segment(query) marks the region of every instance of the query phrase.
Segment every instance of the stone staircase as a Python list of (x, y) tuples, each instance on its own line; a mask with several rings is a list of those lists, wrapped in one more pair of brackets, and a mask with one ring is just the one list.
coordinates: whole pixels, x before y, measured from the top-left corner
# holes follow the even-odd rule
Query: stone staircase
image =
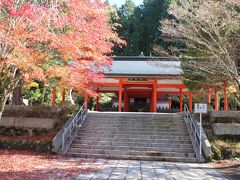
[(82, 126), (73, 141), (67, 153), (70, 156), (98, 158), (124, 159), (145, 160), (169, 161), (190, 162), (197, 162), (190, 138), (184, 123), (183, 115), (179, 114), (134, 113), (120, 113), (94, 112), (90, 112)]

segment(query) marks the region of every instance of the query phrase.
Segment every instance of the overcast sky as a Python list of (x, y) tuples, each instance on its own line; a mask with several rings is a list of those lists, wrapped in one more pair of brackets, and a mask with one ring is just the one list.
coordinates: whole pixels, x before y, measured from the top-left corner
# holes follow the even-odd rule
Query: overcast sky
[[(124, 1), (126, 0), (109, 0), (109, 1), (113, 6), (113, 4), (117, 4), (118, 8), (119, 7), (126, 2)], [(141, 4), (142, 2), (142, 0), (132, 0), (136, 5), (137, 6)]]

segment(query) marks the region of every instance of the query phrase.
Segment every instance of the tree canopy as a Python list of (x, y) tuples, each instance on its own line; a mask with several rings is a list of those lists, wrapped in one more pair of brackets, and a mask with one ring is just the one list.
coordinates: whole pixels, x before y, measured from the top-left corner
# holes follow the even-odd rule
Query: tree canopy
[(126, 40), (127, 45), (121, 49), (117, 48), (114, 49), (113, 55), (119, 55), (123, 56), (132, 55), (139, 55), (142, 51), (146, 55), (157, 55), (158, 51), (156, 51), (156, 46), (157, 49), (169, 46), (170, 44), (165, 42), (159, 30), (159, 26), (161, 26), (159, 21), (165, 18), (170, 18), (169, 14), (168, 14), (167, 10), (171, 2), (170, 0), (144, 0), (142, 5), (136, 6), (131, 0), (127, 0), (124, 5), (117, 9), (119, 19), (115, 21), (122, 25), (122, 26), (116, 29), (120, 37)]
[(111, 60), (107, 55), (112, 52), (113, 42), (117, 44), (124, 43), (112, 29), (114, 25), (109, 24), (110, 19), (108, 15), (109, 8), (103, 3), (97, 0), (74, 0), (58, 1), (36, 0), (21, 0), (17, 1), (11, 0), (0, 0), (0, 74), (0, 115), (4, 108), (5, 103), (8, 96), (23, 77), (27, 81), (38, 78), (47, 82), (47, 78), (58, 78), (61, 85), (73, 88), (79, 91), (90, 94), (94, 94), (89, 87), (101, 81), (103, 66), (110, 65)]
[(178, 0), (170, 6), (169, 12), (174, 18), (161, 21), (162, 26), (161, 31), (163, 34), (173, 40), (182, 41), (186, 46), (185, 52), (182, 52), (182, 65), (184, 72), (186, 83), (190, 88), (197, 87), (199, 88), (199, 84), (210, 84), (217, 85), (225, 81), (240, 88), (240, 80), (238, 68), (240, 42), (240, 8), (238, 0), (223, 0), (219, 1), (215, 0), (204, 1), (198, 0), (197, 1), (191, 0), (182, 1)]

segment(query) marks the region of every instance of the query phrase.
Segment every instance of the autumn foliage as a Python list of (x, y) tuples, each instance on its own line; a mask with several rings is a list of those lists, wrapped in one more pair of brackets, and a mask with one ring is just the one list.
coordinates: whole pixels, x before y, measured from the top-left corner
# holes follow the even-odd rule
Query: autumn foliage
[(72, 0), (67, 4), (62, 4), (63, 8), (57, 8), (58, 19), (52, 19), (50, 24), (53, 31), (57, 31), (60, 35), (55, 38), (52, 44), (53, 48), (55, 46), (62, 55), (61, 59), (69, 64), (66, 66), (56, 66), (49, 69), (48, 71), (52, 75), (61, 77), (61, 83), (80, 91), (84, 91), (86, 93), (91, 94), (90, 88), (100, 82), (102, 75), (103, 68), (111, 64), (111, 59), (106, 55), (111, 53), (114, 41), (118, 43), (123, 43), (112, 30), (112, 28), (108, 23), (110, 19), (107, 15), (108, 8), (101, 1), (86, 1)]
[(21, 0), (17, 1), (11, 0), (0, 0), (0, 74), (0, 100), (1, 104), (0, 113), (5, 102), (9, 94), (18, 84), (21, 79), (29, 80), (36, 78), (43, 80), (47, 82), (47, 78), (58, 78), (61, 85), (89, 94), (95, 94), (91, 91), (91, 87), (100, 82), (102, 75), (103, 68), (111, 64), (111, 59), (106, 56), (110, 53), (114, 42), (120, 44), (125, 42), (118, 38), (117, 34), (112, 31), (113, 25), (109, 25), (108, 8), (102, 1), (94, 0), (75, 0), (57, 1), (33, 0), (35, 1)]

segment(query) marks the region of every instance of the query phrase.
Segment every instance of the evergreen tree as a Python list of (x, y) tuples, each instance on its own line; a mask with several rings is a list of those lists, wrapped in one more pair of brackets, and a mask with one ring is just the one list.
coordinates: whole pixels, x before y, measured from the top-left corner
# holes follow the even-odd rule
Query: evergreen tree
[(139, 55), (142, 51), (146, 55), (158, 55), (155, 49), (158, 47), (157, 52), (160, 46), (164, 48), (172, 45), (172, 42), (165, 42), (159, 30), (161, 26), (159, 21), (166, 18), (171, 18), (168, 13), (167, 10), (170, 4), (170, 0), (144, 0), (143, 5), (136, 7), (131, 0), (127, 0), (124, 5), (121, 6), (118, 11), (119, 19), (118, 23), (122, 25), (122, 27), (117, 29), (120, 37), (126, 40), (127, 45), (121, 49), (115, 47), (114, 55), (123, 56), (129, 56), (133, 55), (134, 56)]
[[(116, 22), (120, 24), (121, 25), (117, 30), (118, 33), (120, 37), (122, 37), (127, 42), (127, 46), (125, 46), (122, 48), (115, 47), (114, 51), (114, 55), (122, 56), (131, 55), (135, 55), (134, 53), (136, 50), (136, 48), (132, 46), (136, 46), (137, 42), (138, 42), (138, 38), (133, 38), (132, 33), (138, 32), (137, 31), (136, 26), (136, 22), (133, 21), (136, 6), (132, 0), (126, 0), (125, 4), (121, 6), (118, 10), (118, 14), (119, 18)], [(134, 52), (133, 50), (134, 48)]]

